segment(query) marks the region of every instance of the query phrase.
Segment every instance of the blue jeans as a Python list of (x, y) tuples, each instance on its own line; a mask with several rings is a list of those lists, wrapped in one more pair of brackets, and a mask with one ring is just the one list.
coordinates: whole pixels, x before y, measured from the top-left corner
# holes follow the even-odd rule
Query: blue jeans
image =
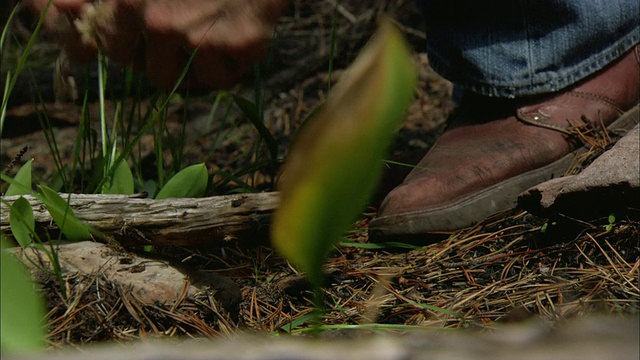
[(640, 0), (424, 0), (419, 2), (423, 6), (426, 23), (427, 50), (432, 68), (459, 87), (485, 95), (503, 97), (515, 97), (553, 92), (571, 85), (601, 69), (640, 42)]

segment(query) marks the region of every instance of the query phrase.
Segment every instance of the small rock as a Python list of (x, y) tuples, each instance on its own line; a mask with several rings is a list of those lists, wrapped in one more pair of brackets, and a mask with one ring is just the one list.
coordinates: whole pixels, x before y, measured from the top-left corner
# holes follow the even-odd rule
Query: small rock
[[(199, 273), (180, 268), (171, 262), (142, 255), (116, 250), (104, 244), (91, 241), (64, 243), (56, 247), (63, 277), (79, 273), (86, 276), (98, 273), (103, 275), (108, 281), (121, 286), (136, 295), (137, 299), (146, 305), (163, 304), (173, 304), (180, 299), (186, 285), (186, 297), (196, 297), (203, 293), (209, 292), (223, 308), (231, 313), (237, 312), (241, 297), (241, 291), (238, 285), (230, 279), (222, 276), (213, 274)], [(10, 249), (34, 272), (40, 271), (36, 264), (48, 269), (52, 269), (49, 259), (41, 250), (35, 247), (29, 247), (23, 250), (19, 248)]]
[(519, 206), (535, 214), (546, 216), (560, 213), (582, 219), (593, 218), (609, 214), (617, 210), (640, 206), (640, 152), (639, 147), (640, 129), (638, 125), (626, 134), (614, 147), (600, 156), (579, 174), (554, 179), (543, 183), (532, 188), (521, 194), (518, 200)]

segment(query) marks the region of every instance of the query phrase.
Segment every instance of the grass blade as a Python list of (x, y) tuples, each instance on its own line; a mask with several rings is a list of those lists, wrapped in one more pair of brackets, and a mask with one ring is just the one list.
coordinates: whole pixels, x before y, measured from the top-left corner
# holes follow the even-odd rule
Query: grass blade
[(235, 102), (259, 133), (261, 137), (266, 143), (271, 158), (274, 162), (277, 160), (278, 148), (277, 142), (275, 138), (264, 124), (261, 114), (257, 106), (247, 99), (240, 96), (234, 96), (233, 98)]
[[(52, 1), (48, 1), (42, 12), (34, 30), (25, 47), (12, 76), (9, 81), (10, 75), (8, 73), (7, 78), (8, 86), (5, 84), (5, 90), (0, 108), (0, 137), (3, 132), (3, 127), (5, 120), (6, 109), (8, 105), (8, 100), (10, 95), (14, 88), (20, 73), (24, 67), (28, 56), (35, 42), (40, 29), (43, 23)], [(1, 57), (4, 53), (4, 49), (0, 55)], [(2, 39), (3, 45), (5, 39)], [(3, 37), (5, 33), (3, 29)]]

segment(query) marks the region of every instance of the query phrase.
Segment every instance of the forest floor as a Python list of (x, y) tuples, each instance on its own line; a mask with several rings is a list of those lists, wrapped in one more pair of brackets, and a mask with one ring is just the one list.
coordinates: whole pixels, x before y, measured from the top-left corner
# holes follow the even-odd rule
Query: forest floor
[[(434, 328), (471, 328), (490, 329), (501, 323), (539, 317), (554, 324), (570, 318), (591, 314), (637, 315), (640, 308), (638, 285), (640, 250), (640, 217), (638, 212), (615, 213), (615, 222), (608, 217), (584, 221), (568, 217), (543, 218), (517, 208), (496, 214), (472, 227), (441, 235), (441, 241), (408, 244), (396, 243), (373, 244), (368, 241), (367, 227), (383, 194), (400, 181), (411, 167), (390, 164), (382, 188), (352, 230), (327, 260), (324, 321), (327, 336), (349, 336), (343, 325), (412, 325)], [(215, 337), (231, 335), (239, 331), (294, 332), (308, 328), (312, 309), (309, 288), (303, 277), (269, 247), (267, 238), (259, 245), (236, 244), (223, 248), (162, 247), (153, 250), (197, 271), (225, 276), (241, 287), (242, 299), (235, 311), (216, 311), (216, 315), (203, 317), (199, 308), (127, 307), (113, 287), (94, 281), (99, 277), (68, 279), (69, 294), (78, 294), (77, 300), (62, 296), (54, 279), (42, 280), (49, 303), (52, 347), (98, 341), (136, 339), (150, 335), (164, 336), (181, 335)], [(264, 123), (277, 140), (279, 154), (284, 155), (291, 137), (309, 113), (326, 98), (334, 13), (336, 17), (333, 81), (339, 81), (341, 72), (349, 65), (375, 29), (377, 14), (385, 12), (395, 19), (413, 47), (420, 71), (417, 97), (396, 137), (390, 157), (400, 162), (413, 163), (425, 153), (441, 133), (447, 116), (455, 106), (451, 98), (451, 84), (429, 69), (420, 17), (409, 1), (341, 1), (337, 13), (332, 1), (296, 0), (290, 13), (281, 21), (270, 64), (258, 87), (264, 91)], [(272, 191), (269, 173), (258, 165), (268, 155), (257, 131), (226, 98), (210, 120), (214, 92), (176, 101), (168, 111), (166, 121), (167, 132), (186, 130), (182, 165), (205, 162), (210, 172), (235, 175), (255, 191)], [(39, 128), (38, 112), (43, 107), (33, 100), (33, 81), (24, 77), (12, 96), (2, 143), (3, 168), (26, 144), (31, 148), (25, 156), (34, 159), (34, 173), (42, 183), (52, 183), (56, 169), (47, 140)], [(58, 147), (63, 158), (72, 156), (81, 103), (54, 103), (50, 91), (51, 62), (34, 63), (32, 74), (37, 79), (49, 112)], [(143, 138), (147, 154), (143, 167), (153, 180), (153, 137)], [(256, 84), (249, 79), (228, 92), (252, 98)], [(75, 290), (95, 283), (109, 304), (98, 304), (91, 292)], [(214, 194), (224, 194), (242, 187), (235, 181), (221, 181)], [(45, 58), (58, 50), (45, 41), (35, 51), (36, 58)], [(91, 111), (96, 111), (95, 98), (90, 93)], [(167, 164), (175, 155), (166, 149)], [(115, 110), (114, 101), (106, 104)], [(98, 316), (106, 308), (107, 314)]]

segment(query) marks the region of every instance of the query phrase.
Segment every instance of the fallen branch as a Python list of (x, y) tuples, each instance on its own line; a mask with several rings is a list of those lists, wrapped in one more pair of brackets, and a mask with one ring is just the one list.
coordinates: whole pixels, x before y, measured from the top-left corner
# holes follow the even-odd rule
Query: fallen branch
[[(268, 231), (271, 214), (279, 202), (278, 193), (241, 194), (192, 199), (187, 198), (156, 200), (139, 197), (141, 196), (71, 194), (70, 205), (78, 219), (105, 235), (107, 239), (112, 239), (124, 245), (158, 245), (219, 246), (238, 240), (251, 240), (264, 239)], [(59, 230), (43, 204), (33, 196), (24, 196), (33, 207), (36, 224), (36, 232), (43, 235), (47, 232), (54, 236)], [(2, 202), (0, 209), (0, 230), (3, 236), (12, 237), (9, 222), (9, 208)], [(13, 202), (18, 196), (1, 198), (9, 203)], [(60, 194), (65, 200), (68, 194)]]

